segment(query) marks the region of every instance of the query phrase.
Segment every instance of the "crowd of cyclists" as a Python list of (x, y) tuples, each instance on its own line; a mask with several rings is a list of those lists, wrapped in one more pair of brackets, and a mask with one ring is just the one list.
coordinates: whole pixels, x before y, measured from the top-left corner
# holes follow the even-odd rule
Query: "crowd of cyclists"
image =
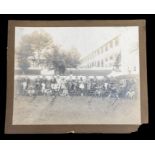
[(132, 78), (110, 78), (106, 77), (100, 78), (100, 79), (95, 76), (90, 78), (89, 76), (74, 76), (74, 78), (71, 74), (71, 76), (52, 76), (49, 78), (45, 77), (47, 76), (41, 77), (36, 77), (32, 79), (33, 78), (25, 77), (21, 78), (21, 77), (16, 78), (16, 83), (15, 81), (16, 87), (16, 95), (25, 96), (77, 96), (88, 96), (104, 98), (104, 97), (119, 98), (128, 98), (132, 99), (136, 98), (137, 94), (137, 83), (136, 79)]

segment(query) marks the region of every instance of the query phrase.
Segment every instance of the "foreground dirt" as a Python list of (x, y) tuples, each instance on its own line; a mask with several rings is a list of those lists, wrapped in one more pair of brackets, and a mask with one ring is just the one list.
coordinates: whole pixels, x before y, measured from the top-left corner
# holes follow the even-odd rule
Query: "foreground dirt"
[(114, 99), (103, 99), (99, 98), (83, 97), (57, 97), (52, 103), (52, 101), (51, 97), (39, 96), (34, 99), (31, 97), (19, 97), (15, 98), (14, 105), (13, 120), (13, 124), (28, 125), (33, 124), (37, 125), (42, 124), (135, 124), (140, 123), (140, 104), (135, 100), (129, 100), (127, 99), (114, 101)]

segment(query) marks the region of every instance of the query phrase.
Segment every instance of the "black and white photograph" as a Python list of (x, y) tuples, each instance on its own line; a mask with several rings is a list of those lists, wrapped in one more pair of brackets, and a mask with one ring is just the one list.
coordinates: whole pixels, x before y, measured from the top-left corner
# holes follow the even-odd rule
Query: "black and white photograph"
[(15, 125), (33, 125), (72, 124), (141, 124), (140, 93), (140, 83), (139, 48), (139, 26), (118, 26), (86, 27), (16, 27), (15, 29), (15, 45), (14, 82), (13, 116), (12, 124)]

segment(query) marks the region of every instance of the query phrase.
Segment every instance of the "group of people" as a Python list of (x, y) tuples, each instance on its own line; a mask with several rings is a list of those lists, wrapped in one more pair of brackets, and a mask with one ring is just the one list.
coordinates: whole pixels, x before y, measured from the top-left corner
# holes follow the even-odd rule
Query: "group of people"
[(132, 79), (122, 78), (112, 78), (104, 77), (103, 79), (99, 79), (96, 77), (90, 78), (89, 76), (81, 77), (75, 76), (77, 77), (68, 76), (64, 77), (60, 76), (53, 76), (49, 79), (45, 77), (36, 77), (35, 79), (25, 78), (17, 78), (16, 81), (16, 91), (17, 95), (28, 96), (53, 96), (51, 95), (60, 96), (87, 96), (100, 97), (105, 98), (103, 97), (120, 98), (131, 98), (131, 99), (135, 98), (137, 94), (136, 81), (135, 79), (131, 78)]

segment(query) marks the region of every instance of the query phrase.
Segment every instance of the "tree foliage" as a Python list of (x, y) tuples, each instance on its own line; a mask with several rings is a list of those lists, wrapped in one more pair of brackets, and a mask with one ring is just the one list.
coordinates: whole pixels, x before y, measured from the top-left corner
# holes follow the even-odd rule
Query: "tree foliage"
[(71, 49), (71, 50), (67, 52), (68, 51), (61, 51), (57, 46), (53, 46), (55, 47), (51, 48), (50, 52), (46, 53), (45, 54), (46, 59), (44, 60), (46, 60), (46, 64), (47, 68), (54, 68), (56, 72), (56, 73), (60, 74), (64, 74), (67, 67), (68, 68), (76, 68), (77, 66), (80, 62), (79, 60), (80, 56), (77, 50), (75, 49)]
[(72, 48), (70, 51), (65, 54), (64, 53), (64, 57), (67, 69), (68, 68), (76, 68), (80, 63), (79, 58), (80, 60), (80, 56), (76, 48)]
[(45, 58), (45, 64), (48, 69), (54, 69), (56, 73), (60, 74), (64, 74), (66, 66), (65, 67), (65, 63), (63, 55), (60, 51), (58, 47), (57, 46), (53, 46), (50, 50), (50, 51), (44, 54)]
[[(37, 32), (39, 31), (36, 31), (32, 33), (27, 35), (24, 35), (21, 39), (19, 46), (16, 50), (17, 53), (18, 65), (21, 69), (25, 71), (26, 70), (30, 67), (30, 64), (28, 60), (29, 57), (33, 57), (33, 61), (39, 66), (42, 62), (48, 69), (54, 69), (56, 73), (63, 74), (65, 73), (66, 68), (76, 68), (77, 66), (80, 62), (79, 60), (80, 56), (77, 50), (78, 49), (72, 48), (68, 51), (63, 51), (58, 47), (60, 46), (55, 45), (51, 36), (47, 33), (43, 31)], [(43, 58), (45, 59), (43, 63), (41, 60)]]

